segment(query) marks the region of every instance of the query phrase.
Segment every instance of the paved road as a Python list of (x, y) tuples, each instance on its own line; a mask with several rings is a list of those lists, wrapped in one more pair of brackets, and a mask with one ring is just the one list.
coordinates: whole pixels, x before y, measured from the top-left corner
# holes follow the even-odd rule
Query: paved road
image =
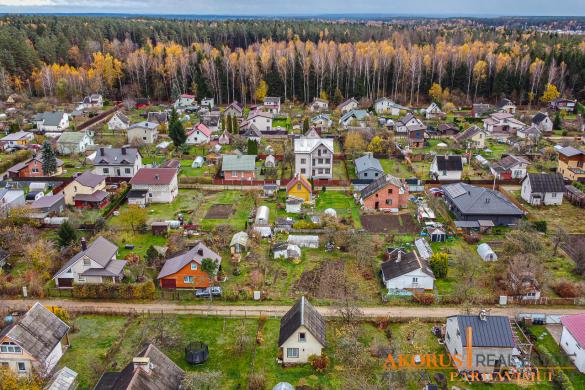
[[(257, 316), (261, 314), (271, 316), (282, 316), (291, 307), (285, 306), (248, 306), (201, 304), (194, 305), (171, 302), (137, 303), (130, 303), (60, 300), (39, 300), (45, 305), (59, 306), (73, 313), (99, 312), (120, 314), (141, 313), (157, 313), (161, 312), (179, 314), (191, 314), (229, 316)], [(362, 307), (363, 316), (370, 318), (384, 317), (403, 318), (417, 318), (438, 319), (462, 313), (462, 307), (395, 307)], [(561, 315), (583, 313), (585, 309), (571, 308), (552, 308), (541, 306), (532, 306), (528, 307), (495, 307), (490, 310), (490, 315), (505, 315), (513, 318), (520, 313), (535, 313)], [(12, 310), (27, 310), (36, 300), (5, 300), (0, 302), (0, 306)], [(329, 306), (316, 307), (322, 314), (328, 317), (337, 317), (337, 308)]]

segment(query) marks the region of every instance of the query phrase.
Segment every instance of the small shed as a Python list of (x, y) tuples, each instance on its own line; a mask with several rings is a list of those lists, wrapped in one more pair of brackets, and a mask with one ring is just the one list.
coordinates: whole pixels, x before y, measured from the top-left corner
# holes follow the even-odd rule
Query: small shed
[(199, 168), (203, 166), (205, 161), (203, 157), (201, 156), (197, 156), (194, 160), (191, 166), (193, 168)]
[(477, 252), (484, 261), (496, 261), (497, 259), (497, 255), (487, 243), (484, 243), (477, 246)]
[(433, 253), (433, 252), (430, 246), (427, 241), (423, 238), (417, 238), (414, 243), (418, 253), (420, 257), (427, 261), (432, 257)]
[(291, 196), (289, 196), (286, 201), (286, 212), (288, 213), (297, 214), (301, 212), (302, 204), (305, 202), (302, 199)]
[(276, 160), (274, 156), (272, 155), (268, 155), (265, 160), (264, 165), (265, 167), (270, 168), (274, 168), (276, 165)]
[(275, 195), (275, 194), (278, 190), (278, 186), (275, 184), (265, 184), (263, 187), (263, 193), (264, 197), (271, 197)]
[(442, 229), (438, 228), (433, 228), (429, 233), (430, 239), (431, 237), (431, 242), (445, 242), (447, 238), (447, 236), (446, 232)]
[(169, 223), (165, 221), (159, 221), (157, 222), (153, 222), (151, 225), (151, 230), (153, 235), (156, 236), (165, 236), (168, 234), (169, 228)]
[(275, 259), (293, 259), (291, 260), (297, 259), (301, 257), (301, 248), (297, 245), (292, 244), (285, 242), (276, 243), (273, 247), (273, 254)]
[(289, 244), (293, 244), (298, 246), (302, 248), (302, 247), (311, 248), (319, 248), (319, 236), (315, 235), (289, 235), (288, 240), (287, 240)]
[(255, 220), (255, 224), (260, 225), (268, 225), (269, 223), (269, 219), (270, 211), (268, 207), (263, 205), (259, 207), (258, 208), (256, 214)]

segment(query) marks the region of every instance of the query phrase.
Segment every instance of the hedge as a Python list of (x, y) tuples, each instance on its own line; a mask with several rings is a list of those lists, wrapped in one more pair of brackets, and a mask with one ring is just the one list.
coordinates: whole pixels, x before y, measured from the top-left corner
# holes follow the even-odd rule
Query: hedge
[(74, 284), (72, 295), (75, 298), (82, 298), (117, 299), (155, 299), (156, 289), (153, 281), (148, 281), (143, 283), (134, 283), (130, 284), (124, 283), (115, 284), (113, 283), (91, 284)]

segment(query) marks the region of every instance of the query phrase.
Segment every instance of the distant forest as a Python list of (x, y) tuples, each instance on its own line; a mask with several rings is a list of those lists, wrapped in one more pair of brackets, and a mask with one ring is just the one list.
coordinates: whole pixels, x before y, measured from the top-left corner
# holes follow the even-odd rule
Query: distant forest
[(513, 28), (486, 21), (470, 19), (370, 21), (300, 20), (263, 19), (253, 20), (174, 20), (170, 19), (67, 16), (5, 16), (0, 19), (0, 95), (6, 95), (14, 91), (35, 96), (55, 97), (64, 101), (78, 98), (89, 92), (101, 92), (113, 99), (147, 96), (156, 100), (170, 100), (181, 92), (213, 97), (221, 104), (236, 100), (246, 103), (254, 102), (267, 94), (307, 103), (317, 96), (328, 96), (337, 100), (353, 96), (373, 100), (384, 95), (405, 104), (417, 104), (430, 100), (428, 92), (435, 83), (447, 91), (444, 99), (461, 105), (477, 101), (493, 101), (503, 96), (524, 104), (538, 101), (548, 84), (555, 85), (563, 96), (585, 99), (585, 37)]

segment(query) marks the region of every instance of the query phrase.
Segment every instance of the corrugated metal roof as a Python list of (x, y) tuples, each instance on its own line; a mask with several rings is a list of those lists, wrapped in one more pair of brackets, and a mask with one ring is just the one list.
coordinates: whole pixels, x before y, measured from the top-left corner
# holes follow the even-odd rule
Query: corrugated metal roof
[(515, 344), (512, 330), (509, 318), (504, 316), (486, 316), (484, 321), (477, 315), (456, 315), (463, 345), (467, 346), (467, 341), (466, 328), (472, 327), (472, 347), (493, 347), (514, 348)]

